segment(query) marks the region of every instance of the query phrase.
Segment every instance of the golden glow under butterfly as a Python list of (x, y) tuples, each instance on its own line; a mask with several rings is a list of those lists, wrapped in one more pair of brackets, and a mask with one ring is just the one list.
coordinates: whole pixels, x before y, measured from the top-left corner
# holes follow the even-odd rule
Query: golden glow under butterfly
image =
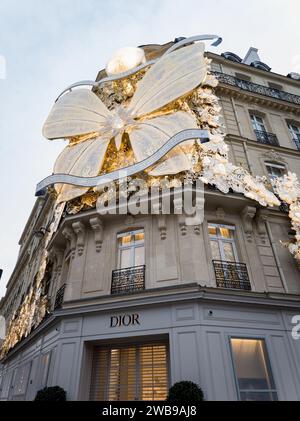
[[(179, 111), (156, 117), (151, 115), (172, 102), (189, 93), (204, 83), (207, 73), (207, 64), (204, 57), (204, 43), (196, 43), (161, 57), (147, 72), (143, 78), (138, 84), (136, 91), (129, 105), (125, 106), (121, 105), (110, 111), (98, 97), (91, 91), (87, 89), (80, 89), (67, 93), (56, 102), (43, 128), (43, 135), (49, 139), (72, 138), (85, 135), (85, 140), (73, 145), (68, 145), (59, 156), (55, 164), (54, 173), (69, 174), (84, 177), (93, 177), (98, 175), (103, 165), (109, 142), (114, 139), (117, 149), (120, 148), (123, 134), (128, 133), (135, 160), (138, 162), (150, 156), (168, 141), (170, 137), (185, 129), (197, 128), (197, 121), (193, 115), (183, 111)], [(191, 160), (184, 152), (181, 146), (177, 146), (149, 171), (149, 175), (156, 176), (176, 174), (191, 168)], [(58, 201), (62, 202), (70, 200), (85, 193), (88, 188), (65, 185), (55, 186), (58, 193)]]

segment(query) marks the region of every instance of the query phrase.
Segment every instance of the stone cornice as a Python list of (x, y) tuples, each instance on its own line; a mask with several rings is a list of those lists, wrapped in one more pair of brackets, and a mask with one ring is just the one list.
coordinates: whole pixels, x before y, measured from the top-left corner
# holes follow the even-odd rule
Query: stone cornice
[(216, 89), (217, 95), (221, 95), (230, 96), (235, 98), (244, 100), (248, 104), (254, 103), (255, 104), (259, 104), (265, 107), (276, 109), (282, 111), (289, 112), (297, 116), (300, 116), (300, 105), (267, 96), (261, 95), (256, 93), (241, 89), (235, 86), (220, 82)]
[(266, 293), (226, 290), (222, 289), (202, 287), (194, 283), (173, 287), (165, 287), (148, 290), (128, 295), (108, 296), (104, 296), (93, 298), (88, 298), (70, 302), (62, 309), (56, 311), (52, 314), (33, 332), (26, 338), (12, 349), (7, 356), (1, 363), (6, 363), (15, 355), (21, 351), (31, 340), (39, 336), (46, 330), (60, 321), (64, 318), (71, 317), (80, 317), (85, 315), (113, 311), (117, 310), (122, 311), (131, 308), (137, 309), (147, 306), (186, 302), (217, 303), (232, 305), (253, 306), (263, 308), (283, 310), (289, 311), (293, 310), (300, 311), (300, 296), (291, 294)]
[(273, 150), (277, 151), (280, 153), (293, 156), (295, 159), (295, 156), (299, 158), (299, 162), (300, 160), (300, 150), (291, 148), (289, 148), (282, 146), (267, 145), (255, 140), (240, 136), (233, 134), (227, 133), (225, 140), (225, 141), (229, 141), (246, 142), (250, 145), (262, 150), (266, 152)]

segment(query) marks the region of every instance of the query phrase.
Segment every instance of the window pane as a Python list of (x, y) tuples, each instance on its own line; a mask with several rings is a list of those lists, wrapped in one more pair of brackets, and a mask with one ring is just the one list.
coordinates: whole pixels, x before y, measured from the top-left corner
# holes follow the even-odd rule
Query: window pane
[(221, 260), (220, 252), (219, 247), (218, 241), (211, 240), (210, 242), (211, 246), (212, 256), (214, 260)]
[(267, 392), (255, 391), (250, 391), (244, 392), (244, 391), (240, 393), (241, 399), (243, 401), (276, 401), (278, 400), (277, 393), (268, 391)]
[(217, 227), (211, 226), (208, 227), (209, 235), (211, 235), (216, 236), (217, 234)]
[(143, 246), (135, 248), (135, 261), (134, 266), (141, 266), (145, 264), (145, 258), (144, 247)]
[(233, 248), (233, 244), (228, 242), (223, 242), (223, 247), (225, 259), (227, 261), (233, 262), (235, 261), (235, 257)]
[(128, 236), (124, 236), (120, 238), (120, 242), (122, 246), (125, 246), (130, 245), (131, 241), (131, 235), (126, 235)]
[(251, 119), (254, 130), (262, 131), (266, 131), (263, 119), (262, 118), (255, 115), (251, 115)]
[(130, 248), (128, 249), (126, 249), (120, 250), (120, 269), (124, 268), (128, 268), (132, 266), (132, 249)]
[(231, 229), (225, 228), (221, 228), (220, 226), (220, 233), (221, 237), (230, 239), (231, 238), (233, 237), (233, 231)]
[(135, 234), (135, 244), (138, 245), (136, 244), (140, 244), (144, 243), (144, 232), (140, 232), (142, 233)]
[[(270, 390), (274, 392), (275, 387), (266, 353), (265, 344), (263, 340), (249, 339), (231, 339), (232, 349), (235, 368), (238, 384), (241, 394), (241, 399), (252, 400), (273, 400), (273, 395), (267, 392)], [(261, 392), (265, 392), (262, 395)]]

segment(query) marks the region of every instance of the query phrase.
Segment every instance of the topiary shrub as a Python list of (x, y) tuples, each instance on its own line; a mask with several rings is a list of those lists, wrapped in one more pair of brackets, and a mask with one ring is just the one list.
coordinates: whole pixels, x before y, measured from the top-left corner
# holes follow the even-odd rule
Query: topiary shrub
[(175, 384), (170, 388), (168, 396), (167, 401), (171, 403), (182, 403), (187, 404), (196, 403), (204, 401), (204, 397), (202, 389), (196, 384), (190, 381), (182, 381)]
[(37, 401), (54, 401), (59, 402), (66, 401), (66, 391), (60, 387), (59, 386), (55, 386), (53, 387), (46, 387), (43, 389), (37, 392), (37, 394), (34, 400)]

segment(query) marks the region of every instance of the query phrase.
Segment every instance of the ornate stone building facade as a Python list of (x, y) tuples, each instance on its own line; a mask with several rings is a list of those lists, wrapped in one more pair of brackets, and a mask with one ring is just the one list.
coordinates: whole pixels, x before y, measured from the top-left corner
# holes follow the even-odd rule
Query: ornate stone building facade
[[(69, 400), (130, 400), (165, 399), (169, 386), (180, 380), (192, 380), (202, 388), (207, 400), (300, 400), (300, 341), (292, 336), (293, 317), (300, 314), (300, 273), (298, 263), (280, 241), (290, 241), (293, 236), (286, 206), (265, 208), (239, 194), (224, 194), (212, 187), (205, 189), (205, 215), (203, 224), (189, 227), (183, 215), (99, 215), (95, 209), (84, 210), (74, 215), (65, 215), (55, 235), (47, 247), (50, 255), (43, 288), (50, 298), (49, 312), (44, 321), (3, 357), (0, 374), (0, 400), (32, 400), (38, 390), (46, 386), (59, 385), (65, 389)], [(251, 49), (244, 60), (231, 53), (220, 55), (206, 53), (213, 60), (212, 69), (220, 82), (216, 92), (220, 100), (231, 162), (270, 180), (290, 171), (300, 175), (300, 81), (296, 75), (285, 76), (274, 73), (258, 58), (256, 50)], [(52, 200), (50, 196), (38, 198), (20, 240), (20, 252), (16, 266), (8, 283), (6, 295), (1, 301), (0, 310), (8, 322), (18, 309), (33, 283), (40, 263), (43, 240), (52, 216)]]

